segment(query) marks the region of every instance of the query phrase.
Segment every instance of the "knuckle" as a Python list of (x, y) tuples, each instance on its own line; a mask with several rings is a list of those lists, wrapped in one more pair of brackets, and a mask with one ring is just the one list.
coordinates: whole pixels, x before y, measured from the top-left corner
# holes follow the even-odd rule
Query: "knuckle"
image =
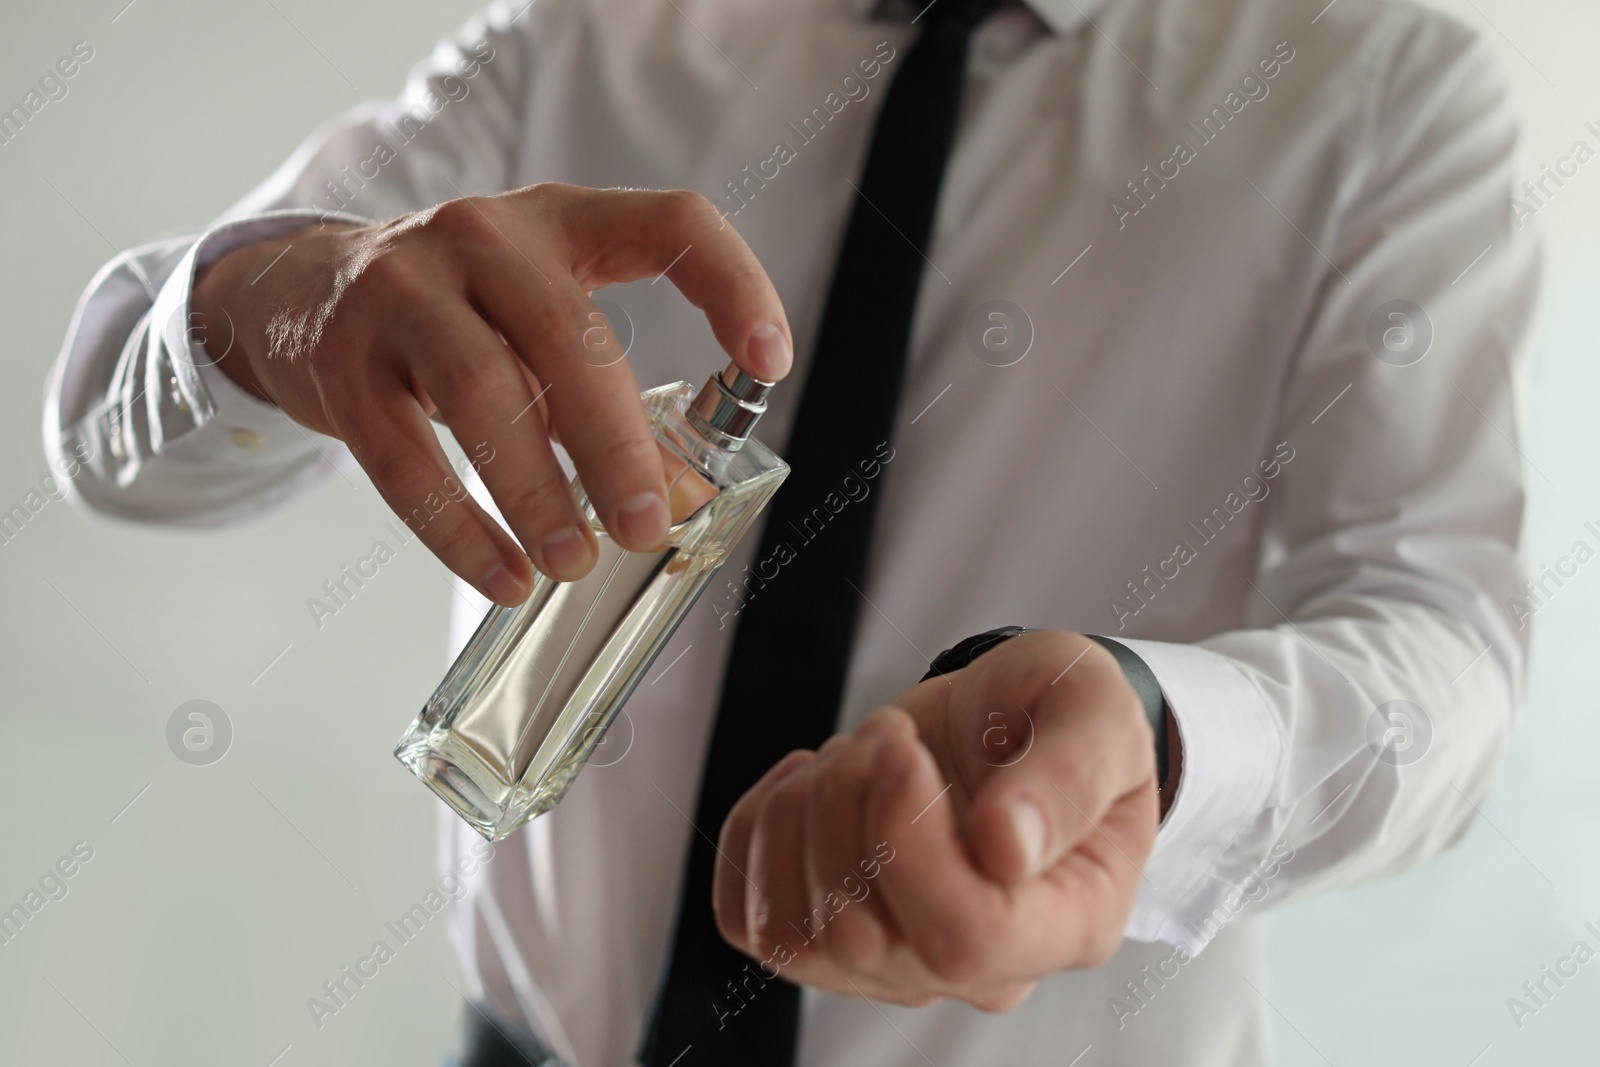
[(746, 925), (743, 929), (735, 931), (733, 936), (726, 935), (736, 946), (745, 945), (749, 954), (757, 958), (769, 958), (777, 951), (781, 938), (771, 928), (769, 903), (761, 893), (752, 891), (747, 908)]
[(425, 276), (415, 257), (402, 247), (389, 247), (378, 251), (365, 261), (349, 280), (345, 294), (335, 300), (340, 311), (352, 301), (362, 304), (361, 318), (371, 315), (403, 336), (425, 325), (430, 318), (438, 296), (437, 285)]
[(541, 473), (517, 481), (515, 485), (504, 492), (502, 502), (508, 514), (528, 516), (546, 512), (552, 513), (565, 520), (573, 510), (571, 497), (566, 483), (562, 478)]
[(745, 947), (750, 954), (765, 959), (775, 953), (783, 940), (785, 931), (777, 930), (778, 920), (774, 912), (772, 900), (758, 885), (747, 890), (743, 915), (736, 922), (734, 943)]
[(707, 197), (695, 191), (686, 189), (675, 189), (664, 193), (666, 209), (671, 220), (678, 227), (685, 230), (696, 230), (721, 224), (721, 212)]
[(414, 282), (408, 256), (400, 245), (392, 243), (386, 246), (375, 249), (362, 263), (352, 282), (351, 291), (358, 292), (374, 287), (389, 288)]
[(452, 237), (474, 237), (480, 235), (490, 228), (487, 213), (494, 203), (491, 198), (467, 196), (445, 201), (434, 208), (426, 223), (427, 228)]
[(547, 230), (555, 233), (566, 232), (604, 205), (607, 198), (620, 195), (618, 190), (596, 189), (560, 182), (546, 181), (532, 184), (502, 195), (507, 207), (514, 210), (518, 220), (532, 224), (537, 230)]
[(462, 517), (441, 523), (429, 522), (424, 523), (415, 517), (415, 510), (412, 515), (405, 518), (419, 523), (418, 529), (425, 535), (432, 551), (442, 559), (465, 558), (470, 552), (481, 533), (474, 523)]
[(595, 444), (589, 466), (593, 470), (619, 473), (634, 470), (649, 470), (659, 477), (661, 470), (660, 456), (652, 439), (643, 433), (628, 429), (606, 436)]
[[(742, 842), (747, 846), (755, 817), (759, 811), (758, 805), (760, 794), (753, 788), (740, 797), (726, 818), (718, 834), (718, 849), (733, 855), (736, 844)], [(742, 852), (744, 847), (740, 847), (738, 851)]]
[(819, 757), (837, 753), (841, 750), (847, 748), (852, 740), (851, 735), (844, 733), (835, 733), (828, 737), (816, 751)]
[(875, 919), (853, 904), (844, 908), (832, 921), (826, 931), (827, 941), (824, 947), (831, 957), (844, 967), (857, 973), (874, 973), (880, 968), (886, 946), (885, 938)]
[(345, 440), (349, 443), (355, 455), (374, 483), (392, 499), (408, 498), (423, 495), (428, 468), (408, 451), (387, 448), (364, 437), (346, 436)]
[(769, 314), (765, 304), (773, 289), (769, 275), (758, 264), (736, 267), (728, 276), (729, 289), (740, 295), (742, 312), (751, 319), (753, 325), (759, 325)]
[(552, 181), (542, 181), (533, 183), (503, 195), (507, 197), (516, 197), (536, 203), (554, 206), (559, 206), (571, 202), (575, 197), (605, 191), (599, 190), (592, 190), (570, 184)]
[(1113, 929), (1108, 924), (1098, 923), (1087, 923), (1082, 932), (1082, 944), (1080, 950), (1080, 957), (1089, 968), (1097, 968), (1109, 962), (1121, 948), (1122, 936), (1120, 927)]
[(1025, 1001), (1031, 993), (1035, 985), (1033, 981), (1003, 983), (994, 989), (987, 989), (972, 997), (963, 999), (977, 1009), (989, 1013), (1002, 1013), (1011, 1011)]
[[(842, 811), (850, 795), (854, 793), (853, 783), (848, 780), (834, 768), (829, 768), (831, 773), (818, 774), (811, 794), (811, 813), (813, 818), (828, 819), (829, 813)], [(835, 743), (830, 739), (818, 753), (818, 759), (826, 758), (829, 753), (829, 746)]]
[(442, 403), (468, 396), (491, 397), (513, 395), (521, 379), (507, 359), (471, 355), (440, 341), (438, 327), (420, 326), (415, 336), (429, 362), (430, 374), (423, 380), (437, 382), (440, 395), (434, 397)]
[(586, 330), (594, 324), (589, 312), (597, 310), (592, 303), (573, 294), (556, 292), (547, 294), (541, 299), (537, 300), (529, 310), (536, 328), (543, 336), (559, 340), (559, 347), (564, 350), (583, 350)]
[[(480, 361), (464, 358), (459, 353), (443, 352), (427, 347), (429, 368), (424, 379), (431, 386), (430, 391), (441, 404), (454, 406), (461, 397), (472, 394), (489, 385), (489, 371)], [(417, 343), (427, 345), (419, 335)]]
[(761, 807), (759, 821), (763, 823), (781, 819), (798, 819), (804, 815), (811, 783), (808, 775), (790, 775), (772, 788)]
[(977, 922), (965, 913), (947, 915), (942, 922), (929, 925), (919, 946), (919, 953), (930, 972), (942, 981), (952, 985), (963, 985), (977, 980), (982, 977), (986, 961), (984, 947), (988, 940)]

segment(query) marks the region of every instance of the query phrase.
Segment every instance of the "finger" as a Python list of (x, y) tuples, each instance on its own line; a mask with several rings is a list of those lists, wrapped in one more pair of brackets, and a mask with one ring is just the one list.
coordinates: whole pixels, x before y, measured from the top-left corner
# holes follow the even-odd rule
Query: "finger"
[(1155, 840), (1157, 800), (1153, 787), (1132, 792), (1114, 803), (1101, 822), (1073, 849), (1037, 878), (1013, 888), (1018, 914), (1035, 916), (1025, 923), (1046, 933), (1034, 941), (1035, 952), (1020, 956), (1014, 964), (1024, 972), (1037, 975), (1065, 967), (1099, 967), (1117, 952), (1143, 876), (1143, 865)]
[(558, 581), (573, 581), (587, 573), (597, 556), (594, 537), (543, 428), (523, 367), (492, 328), (465, 303), (430, 318), (427, 333), (412, 339), (411, 374), (433, 400), (462, 447), (470, 450), (486, 443), (496, 458), (479, 472), (505, 519), (537, 568)]
[(1076, 634), (1044, 633), (1019, 637), (969, 666), (970, 676), (960, 680), (954, 700), (963, 701), (968, 692), (1000, 694), (1028, 717), (1029, 744), (989, 772), (974, 793), (966, 817), (967, 835), (984, 871), (1007, 883), (1029, 878), (1052, 866), (1088, 836), (1118, 799), (1155, 781), (1153, 747), (1141, 703), (1108, 651)]
[(532, 583), (529, 560), (508, 534), (470, 497), (452, 469), (425, 414), (412, 396), (397, 379), (369, 398), (342, 406), (335, 427), (388, 505), (444, 564), (494, 602), (511, 607), (525, 599)]
[(594, 337), (585, 338), (590, 313), (600, 314), (588, 294), (567, 278), (540, 285), (524, 258), (513, 250), (491, 268), (475, 269), (468, 285), (475, 300), (545, 387), (551, 425), (556, 429), (606, 530), (622, 547), (642, 552), (660, 546), (671, 522), (661, 450), (652, 433), (631, 368), (625, 360), (594, 359)]
[[(1008, 887), (985, 876), (962, 846), (955, 809), (928, 749), (908, 737), (884, 740), (874, 769), (879, 778), (869, 796), (868, 838), (886, 841), (892, 849), (882, 866), (877, 886), (930, 989), (989, 1008), (1008, 1007), (1025, 995), (1030, 981), (1064, 967), (1099, 965), (1115, 949), (1134, 898), (1127, 879), (1138, 871), (1115, 871), (1093, 852), (1073, 851), (1043, 877)], [(892, 953), (890, 964), (902, 987), (914, 983), (917, 972)]]
[[(516, 365), (520, 371), (529, 390), (535, 399), (532, 409), (523, 418), (532, 418), (536, 415), (542, 432), (555, 444), (560, 444), (559, 437), (549, 424), (548, 411), (543, 395), (546, 390), (527, 365), (517, 358), (504, 338), (495, 330), (496, 339), (514, 359)], [(425, 413), (432, 420), (443, 423), (435, 403), (420, 382), (413, 381), (413, 392)]]
[(770, 769), (735, 805), (720, 830), (718, 844), (719, 858), (714, 875), (713, 905), (719, 929), (725, 939), (742, 951), (751, 952), (749, 933), (746, 924), (746, 898), (753, 885), (750, 875), (749, 848), (755, 822), (768, 793), (773, 786), (814, 758), (814, 752), (798, 750), (788, 754)]
[[(1153, 789), (1137, 789), (1118, 799), (1095, 827), (1063, 861), (1046, 872), (1047, 877), (1057, 879), (1058, 870), (1078, 880), (1080, 890), (1089, 898), (1103, 891), (1105, 902), (1085, 901), (1085, 911), (1124, 906), (1130, 910), (1140, 881), (1145, 879), (1143, 866), (1153, 845), (1157, 827), (1159, 802)], [(1067, 862), (1079, 858), (1102, 873), (1098, 876), (1085, 865), (1065, 872), (1060, 870)], [(1112, 924), (1120, 931), (1126, 917), (1126, 912)]]
[(981, 976), (975, 968), (990, 958), (990, 940), (1004, 935), (1005, 902), (1002, 888), (982, 876), (960, 841), (954, 803), (930, 752), (909, 729), (881, 741), (873, 769), (874, 781), (867, 798), (867, 839), (885, 849), (876, 885), (898, 931), (930, 973), (946, 985), (972, 981)]
[(870, 733), (866, 737), (838, 735), (819, 753), (815, 782), (808, 796), (804, 865), (806, 878), (808, 929), (818, 931), (818, 949), (854, 974), (872, 974), (880, 970), (889, 940), (871, 887), (879, 868), (871, 844), (865, 840), (865, 807), (879, 740)]
[(778, 294), (753, 252), (716, 206), (699, 194), (687, 191), (606, 190), (575, 198), (564, 217), (580, 283), (587, 289), (648, 277), (667, 277), (691, 303), (703, 310), (718, 341), (733, 360), (754, 377), (768, 382), (782, 379), (792, 367), (793, 338)]
[(775, 783), (770, 789), (753, 824), (749, 848), (751, 884), (746, 897), (746, 922), (752, 955), (760, 959), (771, 958), (782, 944), (798, 952), (810, 937), (801, 926), (806, 912), (806, 890), (803, 843), (806, 830), (807, 795), (815, 778), (815, 759)]

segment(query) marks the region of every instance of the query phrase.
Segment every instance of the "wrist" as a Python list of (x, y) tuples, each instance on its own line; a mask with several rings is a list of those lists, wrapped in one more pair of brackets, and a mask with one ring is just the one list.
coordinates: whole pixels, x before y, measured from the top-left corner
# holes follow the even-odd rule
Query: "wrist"
[[(261, 383), (251, 359), (250, 327), (252, 318), (239, 294), (283, 250), (286, 240), (253, 243), (234, 250), (197, 273), (190, 293), (189, 340), (205, 347), (205, 358), (247, 392), (270, 403), (272, 399)], [(271, 254), (263, 259), (264, 251)]]
[[(1142, 658), (1118, 641), (1095, 635), (1084, 635), (1112, 657), (1139, 698), (1152, 733), (1161, 818), (1165, 816), (1175, 798), (1182, 771), (1182, 743), (1175, 719), (1154, 674)], [(933, 660), (923, 680), (960, 669), (990, 649), (1028, 630), (1024, 626), (1006, 626), (972, 636), (941, 652)]]
[(240, 245), (198, 270), (190, 293), (190, 338), (204, 345), (207, 359), (249, 394), (276, 405), (267, 361), (273, 350), (268, 340), (270, 318), (304, 301), (305, 280), (295, 277), (319, 263), (332, 263), (339, 254), (338, 238), (343, 231), (363, 228), (361, 224), (342, 220), (325, 220), (319, 224)]
[(1089, 634), (1085, 636), (1111, 653), (1127, 681), (1138, 696), (1151, 730), (1157, 765), (1157, 785), (1164, 784), (1170, 771), (1167, 727), (1170, 719), (1166, 702), (1158, 681), (1146, 663), (1122, 643), (1102, 636)]

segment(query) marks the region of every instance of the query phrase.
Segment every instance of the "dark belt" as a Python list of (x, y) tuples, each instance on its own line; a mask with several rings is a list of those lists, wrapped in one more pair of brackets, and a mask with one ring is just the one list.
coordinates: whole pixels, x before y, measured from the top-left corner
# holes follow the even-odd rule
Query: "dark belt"
[(537, 1038), (480, 1005), (470, 1005), (464, 1025), (459, 1051), (455, 1059), (447, 1062), (450, 1067), (564, 1067), (561, 1061), (542, 1044)]

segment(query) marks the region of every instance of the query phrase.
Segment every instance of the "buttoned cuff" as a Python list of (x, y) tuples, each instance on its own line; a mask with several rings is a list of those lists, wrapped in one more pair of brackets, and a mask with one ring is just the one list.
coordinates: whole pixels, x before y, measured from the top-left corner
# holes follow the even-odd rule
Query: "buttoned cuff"
[(1183, 750), (1182, 772), (1176, 796), (1160, 828), (1124, 936), (1141, 941), (1162, 940), (1196, 955), (1216, 933), (1216, 923), (1207, 921), (1236, 886), (1213, 875), (1235, 837), (1262, 815), (1283, 755), (1283, 739), (1269, 704), (1245, 673), (1229, 658), (1194, 645), (1118, 638), (1148, 665), (1160, 684), (1178, 726)]

